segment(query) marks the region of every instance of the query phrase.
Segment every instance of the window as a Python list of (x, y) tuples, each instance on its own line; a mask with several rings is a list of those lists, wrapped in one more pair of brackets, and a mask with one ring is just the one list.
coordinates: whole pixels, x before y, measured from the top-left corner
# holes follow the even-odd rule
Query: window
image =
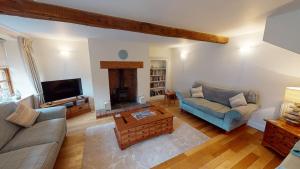
[(10, 76), (9, 69), (7, 68), (1, 68), (0, 66), (0, 96), (5, 97), (5, 96), (8, 97), (14, 94), (14, 92)]

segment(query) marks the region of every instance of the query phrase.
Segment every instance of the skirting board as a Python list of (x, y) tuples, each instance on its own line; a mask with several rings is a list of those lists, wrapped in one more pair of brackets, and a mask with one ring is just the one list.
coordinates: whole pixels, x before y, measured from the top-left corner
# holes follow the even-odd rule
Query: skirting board
[(259, 130), (263, 132), (264, 132), (266, 123), (260, 123), (256, 121), (251, 120), (249, 121), (248, 121), (247, 125), (254, 128)]

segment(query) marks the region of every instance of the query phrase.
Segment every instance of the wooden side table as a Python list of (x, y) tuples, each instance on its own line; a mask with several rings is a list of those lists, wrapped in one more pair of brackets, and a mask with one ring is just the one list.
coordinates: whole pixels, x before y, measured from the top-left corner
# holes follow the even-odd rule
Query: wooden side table
[(174, 105), (175, 104), (176, 98), (176, 93), (173, 91), (166, 91), (165, 93), (164, 102), (166, 103), (167, 101), (168, 105), (173, 101)]
[(276, 120), (266, 120), (266, 126), (263, 138), (262, 145), (263, 145), (272, 149), (284, 157), (288, 155), (290, 151), (298, 140), (300, 140), (300, 127), (298, 127), (292, 126), (288, 124), (282, 119), (278, 119)]

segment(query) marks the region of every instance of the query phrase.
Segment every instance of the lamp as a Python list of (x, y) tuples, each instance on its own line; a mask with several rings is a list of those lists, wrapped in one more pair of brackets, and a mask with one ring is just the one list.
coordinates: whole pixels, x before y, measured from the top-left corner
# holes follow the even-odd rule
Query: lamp
[(286, 87), (285, 92), (285, 101), (295, 103), (300, 103), (300, 87)]
[(283, 118), (290, 124), (300, 126), (300, 87), (286, 87), (285, 92), (284, 101), (285, 99), (284, 108), (282, 114)]

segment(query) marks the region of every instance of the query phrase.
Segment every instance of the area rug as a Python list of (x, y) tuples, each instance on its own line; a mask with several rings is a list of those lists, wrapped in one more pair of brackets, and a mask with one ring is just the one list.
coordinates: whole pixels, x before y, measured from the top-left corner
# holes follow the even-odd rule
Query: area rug
[(153, 167), (194, 147), (207, 141), (209, 137), (185, 123), (177, 118), (174, 118), (174, 132), (171, 134), (167, 134), (156, 137), (150, 139), (131, 146), (124, 150), (120, 150), (113, 130), (115, 126), (114, 122), (88, 128), (86, 131), (85, 143), (83, 157), (82, 169), (147, 169)]

